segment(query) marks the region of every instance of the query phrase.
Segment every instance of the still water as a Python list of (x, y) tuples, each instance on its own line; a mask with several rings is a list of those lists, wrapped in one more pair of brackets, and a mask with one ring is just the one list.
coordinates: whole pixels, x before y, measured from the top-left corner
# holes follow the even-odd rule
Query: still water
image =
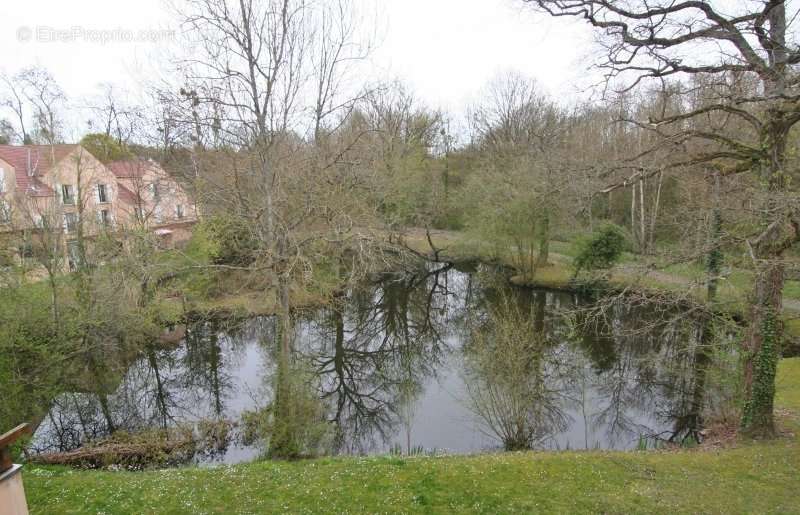
[[(475, 327), (488, 324), (492, 307), (509, 300), (532, 320), (532, 336), (543, 341), (534, 372), (537, 409), (528, 411), (527, 422), (536, 426), (531, 446), (543, 449), (631, 449), (650, 441), (679, 439), (698, 430), (704, 383), (698, 368), (696, 324), (678, 313), (614, 303), (589, 318), (592, 305), (573, 293), (510, 287), (498, 269), (437, 264), (415, 273), (384, 274), (343, 295), (339, 305), (296, 314), (293, 358), (308, 371), (310, 387), (324, 408), (324, 418), (333, 430), (326, 452), (333, 454), (363, 454), (401, 452), (471, 453), (503, 449), (505, 443), (496, 428), (503, 420), (485, 418), (486, 405), (476, 406), (476, 392), (496, 393), (491, 377), (483, 377), (469, 357)], [(192, 321), (179, 343), (158, 346), (136, 358), (102, 395), (80, 391), (58, 395), (36, 432), (31, 448), (38, 452), (72, 450), (88, 440), (108, 435), (110, 428), (132, 431), (208, 421), (225, 421), (231, 428), (222, 444), (193, 458), (198, 463), (235, 463), (254, 459), (264, 452), (264, 445), (242, 437), (242, 415), (270, 405), (276, 358), (276, 323), (271, 316), (241, 320), (220, 319)]]

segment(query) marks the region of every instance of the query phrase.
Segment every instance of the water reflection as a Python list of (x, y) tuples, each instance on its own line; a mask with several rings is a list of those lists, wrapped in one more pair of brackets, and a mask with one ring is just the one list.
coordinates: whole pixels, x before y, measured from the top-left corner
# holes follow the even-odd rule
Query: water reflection
[[(293, 359), (309, 368), (312, 388), (324, 407), (324, 417), (333, 434), (327, 452), (353, 454), (422, 449), (461, 453), (501, 448), (634, 448), (646, 438), (678, 441), (697, 437), (706, 393), (702, 325), (677, 314), (618, 302), (604, 307), (602, 317), (576, 295), (562, 292), (510, 288), (500, 271), (487, 268), (460, 271), (451, 265), (438, 264), (418, 273), (384, 274), (365, 286), (345, 293), (330, 307), (296, 315)], [(195, 458), (201, 462), (236, 462), (255, 458), (265, 450), (264, 444), (241, 436), (237, 427), (244, 413), (259, 411), (273, 403), (272, 379), (276, 372), (276, 323), (270, 316), (246, 320), (194, 320), (188, 325), (185, 338), (176, 346), (148, 346), (105, 395), (75, 392), (58, 396), (37, 431), (32, 447), (39, 452), (68, 450), (119, 429), (130, 431), (210, 421), (224, 422), (234, 429), (217, 439), (214, 448)]]
[(330, 421), (334, 424), (336, 433), (334, 452), (363, 453), (379, 449), (396, 435), (398, 424), (402, 423), (406, 433), (406, 448), (410, 449), (410, 431), (415, 403), (423, 392), (425, 383), (437, 373), (449, 348), (446, 338), (453, 319), (447, 305), (454, 294), (448, 281), (451, 265), (445, 265), (417, 275), (389, 274), (380, 279), (377, 287), (354, 291), (330, 308), (321, 311), (305, 322), (298, 352), (309, 358), (319, 379), (320, 396), (330, 404)]

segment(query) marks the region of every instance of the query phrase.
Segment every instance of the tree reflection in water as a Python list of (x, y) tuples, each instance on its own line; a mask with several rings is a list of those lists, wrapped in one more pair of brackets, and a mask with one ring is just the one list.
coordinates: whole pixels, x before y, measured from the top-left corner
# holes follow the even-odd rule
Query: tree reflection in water
[(361, 453), (370, 451), (376, 442), (384, 444), (393, 436), (399, 423), (410, 424), (410, 409), (422, 390), (423, 383), (435, 373), (448, 349), (445, 339), (449, 326), (447, 275), (452, 265), (442, 265), (421, 274), (387, 274), (373, 287), (353, 292), (349, 298), (342, 298), (331, 308), (308, 322), (306, 345), (300, 351), (309, 356), (320, 379), (320, 396), (331, 403), (331, 417), (336, 433), (334, 452)]
[[(535, 446), (543, 448), (634, 448), (643, 437), (677, 441), (699, 438), (703, 412), (713, 385), (706, 371), (716, 366), (700, 324), (678, 310), (661, 310), (621, 302), (606, 304), (598, 317), (596, 305), (568, 292), (511, 288), (503, 271), (484, 266), (462, 271), (452, 265), (433, 263), (421, 271), (385, 274), (342, 295), (326, 308), (295, 313), (293, 361), (307, 367), (311, 386), (324, 406), (324, 417), (333, 434), (330, 453), (384, 452), (398, 445), (410, 453), (415, 447), (448, 449), (457, 452), (475, 452), (505, 443), (508, 448)], [(211, 319), (189, 321), (185, 338), (177, 346), (152, 342), (133, 361), (103, 368), (127, 371), (107, 377), (103, 403), (96, 387), (57, 395), (36, 432), (35, 450), (68, 450), (118, 429), (162, 428), (205, 420), (238, 423), (242, 413), (271, 405), (273, 395), (272, 380), (276, 372), (276, 324), (271, 316), (245, 320)], [(485, 439), (480, 432), (487, 432), (486, 416), (476, 418), (469, 399), (477, 393), (496, 396), (511, 391), (523, 401), (509, 413), (515, 413), (517, 438)], [(234, 438), (202, 460), (231, 462), (255, 458), (260, 450)], [(514, 360), (494, 339), (504, 311), (512, 313), (507, 333), (521, 342)], [(517, 367), (511, 376), (501, 373), (501, 366)]]
[(487, 432), (500, 440), (507, 451), (531, 449), (564, 430), (568, 422), (563, 408), (563, 389), (558, 387), (562, 382), (557, 376), (562, 373), (561, 362), (550, 360), (556, 355), (548, 350), (549, 344), (544, 333), (544, 312), (539, 306), (544, 302), (534, 302), (531, 315), (512, 294), (505, 293), (497, 304), (488, 307), (488, 317), (470, 329), (470, 336), (463, 349), (464, 359), (464, 381), (469, 409), (473, 411)]

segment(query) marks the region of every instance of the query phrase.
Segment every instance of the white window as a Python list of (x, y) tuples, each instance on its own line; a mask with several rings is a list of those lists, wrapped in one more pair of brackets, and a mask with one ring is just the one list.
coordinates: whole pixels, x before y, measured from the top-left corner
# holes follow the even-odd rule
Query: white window
[(108, 209), (102, 209), (97, 213), (98, 221), (102, 226), (107, 227), (112, 226), (113, 220), (111, 213)]
[(184, 209), (183, 205), (179, 204), (175, 206), (175, 217), (178, 221), (183, 219), (185, 215), (184, 213)]
[(159, 187), (158, 183), (151, 183), (149, 186), (149, 191), (150, 189), (151, 196), (154, 201), (158, 201), (160, 198), (160, 194)]
[(75, 231), (77, 227), (78, 221), (78, 217), (76, 213), (64, 213), (64, 228), (65, 232), (70, 233)]
[(75, 205), (75, 198), (74, 189), (72, 185), (65, 185), (67, 184), (61, 186), (61, 196), (63, 204), (70, 205)]
[(77, 240), (71, 240), (67, 242), (68, 260), (68, 264), (70, 271), (75, 271), (81, 262), (80, 255), (80, 249)]
[(7, 201), (0, 199), (0, 224), (6, 224), (11, 222), (11, 207)]
[(4, 193), (6, 191), (5, 182), (5, 169), (1, 167), (0, 168), (0, 193)]
[(96, 199), (98, 203), (106, 203), (110, 202), (109, 198), (109, 194), (107, 185), (103, 184), (98, 184), (96, 187)]

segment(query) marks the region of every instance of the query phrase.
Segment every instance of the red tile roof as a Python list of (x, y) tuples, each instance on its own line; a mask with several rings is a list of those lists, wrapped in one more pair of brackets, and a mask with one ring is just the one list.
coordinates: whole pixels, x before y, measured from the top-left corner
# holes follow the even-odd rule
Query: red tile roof
[(117, 161), (111, 162), (106, 165), (109, 170), (118, 178), (140, 178), (148, 168), (154, 166), (151, 162), (144, 160), (127, 160), (125, 161)]
[(26, 145), (22, 146), (0, 145), (0, 158), (14, 166), (17, 190), (32, 196), (47, 196), (52, 195), (52, 190), (38, 179), (75, 150), (79, 145)]
[(128, 204), (133, 205), (138, 204), (138, 196), (133, 192), (122, 184), (117, 182), (118, 192), (118, 198), (122, 201)]

